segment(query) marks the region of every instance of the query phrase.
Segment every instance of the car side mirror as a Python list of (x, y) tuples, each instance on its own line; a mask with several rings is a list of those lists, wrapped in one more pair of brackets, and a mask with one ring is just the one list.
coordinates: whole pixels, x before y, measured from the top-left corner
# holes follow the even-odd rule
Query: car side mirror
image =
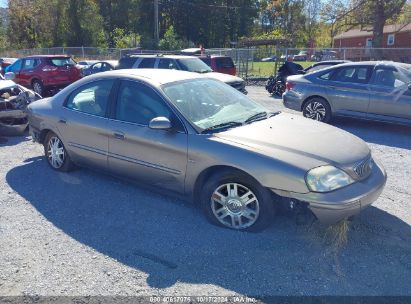
[(5, 80), (14, 80), (16, 75), (15, 74), (14, 72), (6, 72), (4, 76)]
[(411, 90), (411, 83), (409, 83), (408, 86), (408, 90)]
[(158, 129), (162, 130), (171, 129), (172, 125), (169, 119), (165, 117), (155, 117), (157, 118), (153, 118), (149, 123), (149, 128), (154, 129)]

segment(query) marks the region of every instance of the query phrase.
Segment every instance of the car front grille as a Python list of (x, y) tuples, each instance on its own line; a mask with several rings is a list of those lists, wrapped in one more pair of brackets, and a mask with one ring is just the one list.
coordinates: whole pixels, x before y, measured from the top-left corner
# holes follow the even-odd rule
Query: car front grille
[(373, 161), (371, 156), (367, 158), (354, 165), (353, 170), (353, 171), (359, 179), (363, 179), (367, 178), (370, 174), (372, 170), (373, 165)]

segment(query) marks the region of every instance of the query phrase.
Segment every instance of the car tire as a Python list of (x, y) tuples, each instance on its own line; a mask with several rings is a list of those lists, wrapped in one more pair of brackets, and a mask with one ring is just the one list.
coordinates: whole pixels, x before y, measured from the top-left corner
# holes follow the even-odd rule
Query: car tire
[(331, 108), (329, 104), (325, 99), (317, 97), (314, 97), (305, 102), (302, 109), (303, 115), (304, 117), (319, 121), (326, 123), (330, 121), (332, 116), (331, 112)]
[(46, 137), (44, 143), (44, 151), (46, 159), (51, 168), (55, 170), (63, 172), (67, 172), (73, 169), (74, 165), (69, 156), (61, 139), (53, 132), (49, 132)]
[(41, 96), (43, 96), (44, 92), (44, 87), (43, 83), (39, 80), (33, 80), (32, 83), (32, 87), (33, 91), (40, 95)]
[(264, 188), (255, 180), (249, 176), (237, 170), (224, 170), (209, 177), (203, 185), (200, 200), (202, 209), (208, 220), (215, 225), (242, 231), (258, 232), (269, 226), (272, 222), (276, 212), (275, 205), (272, 199), (272, 196), (268, 189)]

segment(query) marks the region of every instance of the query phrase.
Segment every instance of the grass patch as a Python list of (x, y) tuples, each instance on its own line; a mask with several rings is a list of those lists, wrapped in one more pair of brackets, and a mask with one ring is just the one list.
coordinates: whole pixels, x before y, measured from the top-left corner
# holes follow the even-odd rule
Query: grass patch
[[(248, 68), (249, 68), (248, 73), (248, 75), (269, 77), (269, 76), (273, 75), (274, 71), (275, 62), (250, 62)], [(316, 62), (310, 61), (303, 61), (299, 62), (295, 62), (303, 66), (304, 69), (310, 66)], [(279, 67), (281, 64), (283, 63), (279, 63)]]

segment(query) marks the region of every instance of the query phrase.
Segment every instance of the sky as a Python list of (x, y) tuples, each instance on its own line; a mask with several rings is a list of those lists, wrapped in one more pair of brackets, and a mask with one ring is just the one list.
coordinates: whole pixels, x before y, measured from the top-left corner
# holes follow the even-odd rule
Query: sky
[(6, 7), (7, 5), (7, 0), (0, 0), (0, 7)]

